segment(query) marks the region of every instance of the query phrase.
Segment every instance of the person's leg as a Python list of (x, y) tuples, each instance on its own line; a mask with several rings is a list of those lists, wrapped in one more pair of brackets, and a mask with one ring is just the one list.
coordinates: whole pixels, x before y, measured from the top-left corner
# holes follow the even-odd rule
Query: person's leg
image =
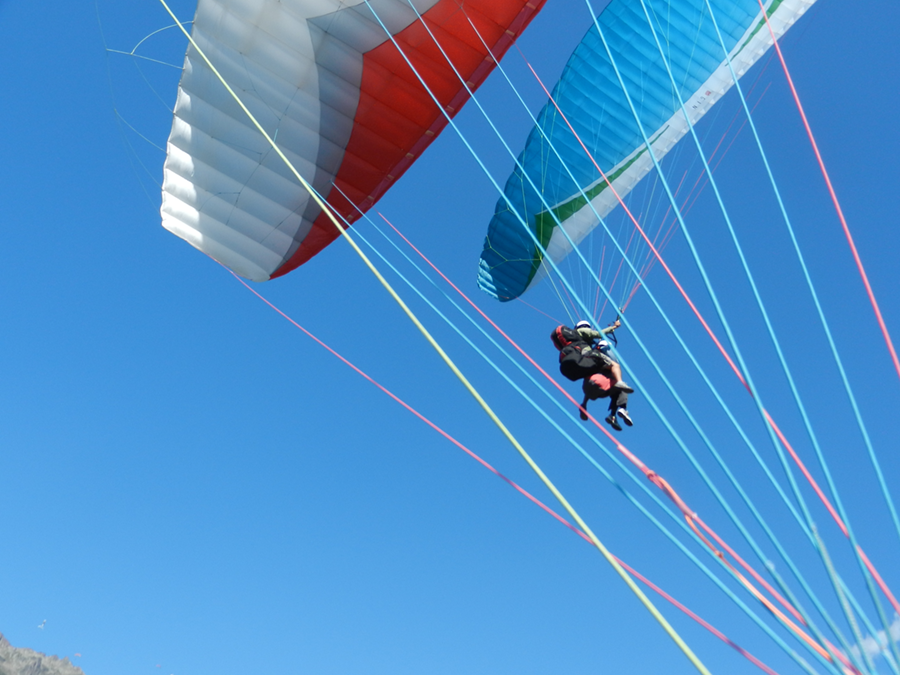
[(586, 393), (583, 400), (579, 407), (579, 411), (581, 420), (586, 421), (589, 419), (586, 409), (587, 404), (589, 397)]
[(610, 406), (611, 413), (617, 415), (627, 426), (633, 426), (633, 423), (627, 410), (628, 394), (622, 390), (618, 390), (619, 394), (613, 397)]
[(618, 419), (615, 413), (611, 413), (610, 415), (605, 418), (605, 421), (617, 431), (622, 431), (622, 428), (618, 421)]
[(609, 369), (611, 374), (611, 384), (614, 386), (622, 380), (622, 376), (621, 367), (617, 362), (612, 361)]
[(617, 401), (619, 400), (619, 396), (613, 392), (621, 391), (616, 389), (612, 389), (610, 395), (610, 401), (608, 410), (609, 414), (604, 420), (609, 424), (617, 431), (621, 431), (622, 428), (618, 421), (616, 413), (617, 409)]
[(633, 393), (634, 390), (622, 381), (622, 373), (620, 363), (610, 360), (609, 370), (611, 375), (611, 379), (612, 387), (628, 393)]

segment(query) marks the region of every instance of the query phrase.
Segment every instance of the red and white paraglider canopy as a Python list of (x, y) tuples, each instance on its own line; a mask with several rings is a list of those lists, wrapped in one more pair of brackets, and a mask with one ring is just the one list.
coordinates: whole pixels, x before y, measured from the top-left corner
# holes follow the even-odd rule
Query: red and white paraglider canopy
[[(454, 68), (472, 90), (481, 84), (501, 56), (539, 10), (545, 0), (200, 0), (192, 27), (195, 41), (304, 177), (337, 212), (351, 223), (371, 207), (410, 166), (448, 122), (432, 96), (450, 116), (456, 114), (469, 97)], [(340, 235), (192, 47), (187, 50), (164, 167), (162, 225), (242, 276), (259, 281), (285, 274), (309, 259)]]

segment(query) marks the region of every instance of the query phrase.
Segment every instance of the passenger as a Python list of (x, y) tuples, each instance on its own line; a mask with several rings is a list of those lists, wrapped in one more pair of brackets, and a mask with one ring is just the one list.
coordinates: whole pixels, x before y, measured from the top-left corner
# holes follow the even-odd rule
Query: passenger
[(610, 398), (609, 414), (604, 420), (617, 431), (621, 431), (622, 427), (619, 423), (619, 417), (628, 426), (633, 426), (633, 422), (627, 410), (628, 394), (624, 389), (613, 387), (608, 377), (598, 373), (584, 379), (582, 388), (584, 393), (584, 398), (579, 409), (581, 419), (586, 421), (588, 417), (586, 408), (588, 401), (603, 398)]

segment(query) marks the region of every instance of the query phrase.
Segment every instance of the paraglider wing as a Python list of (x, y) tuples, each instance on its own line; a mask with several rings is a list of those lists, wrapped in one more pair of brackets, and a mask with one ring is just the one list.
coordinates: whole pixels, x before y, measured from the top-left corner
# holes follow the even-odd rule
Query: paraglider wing
[[(542, 0), (412, 0), (379, 0), (240, 0), (199, 0), (192, 31), (193, 38), (304, 177), (351, 224), (389, 189), (446, 125), (446, 119), (404, 58), (408, 58), (448, 114), (455, 115), (469, 95), (417, 16), (418, 11), (471, 89), (481, 84), (494, 65), (481, 39), (500, 57), (544, 4)], [(161, 213), (164, 227), (246, 278), (261, 281), (287, 273), (316, 254), (340, 234), (254, 127), (193, 47), (188, 47), (165, 162)]]
[[(617, 76), (616, 66), (621, 74), (656, 158), (662, 158), (689, 129), (652, 32), (659, 37), (693, 125), (732, 86), (733, 80), (705, 0), (645, 0), (654, 23), (652, 31), (639, 0), (613, 0), (597, 19), (614, 59), (610, 57), (593, 23), (570, 59), (551, 95), (563, 114), (549, 101), (539, 116), (518, 159), (519, 165), (509, 178), (489, 226), (479, 266), (479, 287), (504, 302), (517, 297), (549, 272), (545, 254), (558, 263), (573, 249), (562, 230), (577, 244), (618, 204), (617, 194), (623, 198), (654, 165)], [(749, 69), (773, 43), (757, 0), (709, 0), (738, 77)], [(780, 37), (816, 0), (772, 0), (766, 4), (773, 29)], [(608, 185), (578, 141), (583, 141), (615, 190)], [(525, 173), (541, 191), (540, 195), (525, 177)], [(567, 127), (568, 119), (578, 136)]]

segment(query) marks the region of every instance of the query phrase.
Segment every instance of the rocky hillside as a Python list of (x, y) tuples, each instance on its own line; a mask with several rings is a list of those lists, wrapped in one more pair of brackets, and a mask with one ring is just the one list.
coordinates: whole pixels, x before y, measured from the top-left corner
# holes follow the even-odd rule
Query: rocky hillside
[(85, 675), (83, 671), (71, 663), (68, 658), (60, 659), (55, 656), (50, 656), (25, 648), (14, 648), (0, 633), (0, 675)]

